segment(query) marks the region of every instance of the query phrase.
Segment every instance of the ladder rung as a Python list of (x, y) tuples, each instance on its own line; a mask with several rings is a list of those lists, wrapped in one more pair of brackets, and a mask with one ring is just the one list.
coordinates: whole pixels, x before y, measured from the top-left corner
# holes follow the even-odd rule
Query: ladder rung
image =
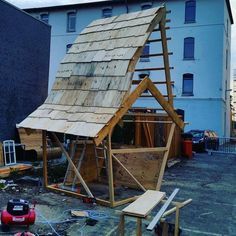
[[(157, 57), (165, 55), (162, 53), (157, 53), (155, 54), (144, 54), (139, 57), (142, 58), (153, 57)], [(169, 53), (167, 54), (169, 55), (173, 55), (173, 53), (171, 52)]]
[(105, 159), (105, 157), (97, 156), (98, 159)]
[[(164, 81), (153, 81), (152, 80), (153, 84), (165, 84), (168, 82)], [(137, 80), (132, 80), (132, 84), (138, 84), (143, 80), (141, 79)], [(171, 84), (174, 84), (174, 81), (171, 81)]]
[[(163, 40), (161, 39), (149, 39), (147, 42), (147, 43), (160, 42)], [(166, 40), (171, 40), (171, 37), (167, 37)]]
[[(139, 97), (153, 97), (153, 95), (142, 95)], [(168, 95), (163, 95), (163, 97), (168, 97)], [(176, 97), (176, 95), (172, 95), (172, 97)]]
[[(160, 31), (160, 28), (156, 28), (158, 29), (154, 29), (153, 32)], [(165, 30), (169, 30), (171, 28), (169, 27), (165, 27)]]
[[(145, 68), (135, 69), (136, 72), (143, 71), (147, 71), (160, 70), (165, 70), (165, 67), (160, 67), (162, 68)], [(169, 69), (174, 69), (174, 67), (169, 67)]]

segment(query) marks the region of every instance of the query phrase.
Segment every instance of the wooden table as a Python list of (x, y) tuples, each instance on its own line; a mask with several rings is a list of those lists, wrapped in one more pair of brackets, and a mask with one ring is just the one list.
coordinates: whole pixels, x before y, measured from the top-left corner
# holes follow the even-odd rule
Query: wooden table
[(137, 219), (137, 227), (136, 232), (138, 236), (142, 236), (142, 219), (145, 219), (152, 210), (152, 209), (156, 207), (159, 202), (164, 198), (166, 194), (163, 192), (151, 190), (147, 190), (144, 194), (139, 197), (138, 199), (122, 210), (122, 212), (120, 222), (120, 235), (124, 235), (125, 231), (124, 228), (125, 220), (125, 216), (129, 216), (136, 217)]

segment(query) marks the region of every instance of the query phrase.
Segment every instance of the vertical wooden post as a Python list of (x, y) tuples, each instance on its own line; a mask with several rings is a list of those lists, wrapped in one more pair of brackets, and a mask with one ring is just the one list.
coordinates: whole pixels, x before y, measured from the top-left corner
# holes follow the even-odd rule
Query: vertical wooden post
[(137, 227), (136, 234), (137, 236), (141, 236), (142, 234), (142, 219), (138, 217), (137, 218)]
[(44, 187), (47, 187), (48, 185), (48, 179), (47, 164), (47, 144), (46, 131), (44, 130), (42, 130), (42, 140), (43, 156), (43, 171), (44, 183)]
[(176, 206), (175, 222), (175, 227), (174, 236), (178, 236), (179, 234), (179, 214), (180, 210), (180, 206), (179, 202)]
[(159, 191), (161, 186), (162, 181), (164, 173), (164, 172), (166, 165), (169, 154), (170, 148), (174, 133), (176, 125), (174, 124), (176, 123), (172, 123), (168, 138), (166, 147), (167, 149), (167, 150), (164, 155), (160, 171), (157, 184), (156, 189), (157, 190)]
[(124, 236), (125, 232), (125, 215), (122, 213), (121, 212), (120, 218), (119, 233), (120, 236)]
[(107, 173), (108, 173), (109, 191), (109, 198), (111, 206), (112, 208), (114, 205), (114, 201), (115, 203), (114, 196), (114, 189), (113, 172), (112, 156), (111, 147), (111, 137), (112, 131), (110, 131), (108, 137), (107, 136), (108, 146), (107, 151), (108, 169)]
[[(141, 124), (142, 123), (139, 122), (135, 123), (135, 145), (141, 145)], [(135, 120), (141, 120), (141, 116), (137, 115), (136, 117), (135, 115)]]

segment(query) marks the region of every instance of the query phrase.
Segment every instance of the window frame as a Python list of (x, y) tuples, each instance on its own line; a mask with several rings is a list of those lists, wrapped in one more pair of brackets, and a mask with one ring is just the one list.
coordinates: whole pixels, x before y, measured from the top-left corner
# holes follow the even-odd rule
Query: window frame
[(151, 8), (152, 8), (152, 3), (150, 2), (145, 2), (147, 3), (142, 3), (141, 6), (141, 10), (147, 10)]
[[(102, 8), (102, 18), (107, 18), (112, 17), (112, 7), (106, 7)], [(105, 11), (110, 11), (110, 15), (109, 13), (105, 13)]]
[[(185, 73), (184, 75), (183, 73), (182, 80), (182, 96), (194, 96), (193, 90), (194, 88), (194, 75), (191, 73)], [(187, 81), (191, 81), (192, 82), (191, 87), (191, 91), (186, 91), (186, 86), (185, 82)]]
[[(39, 14), (39, 19), (43, 22), (47, 24), (49, 24), (49, 13), (47, 12), (43, 12)], [(43, 16), (47, 16), (47, 20), (45, 20), (47, 21), (43, 20)]]
[[(194, 60), (195, 58), (195, 38), (193, 37), (187, 37), (185, 38), (184, 39), (184, 43), (183, 58), (185, 60)], [(189, 39), (193, 40), (191, 42), (187, 42), (187, 40), (191, 40)], [(189, 55), (190, 53), (190, 57)]]
[[(196, 1), (194, 0), (189, 0), (185, 2), (185, 24), (191, 23), (195, 23), (196, 21)], [(190, 5), (193, 4), (192, 6)], [(191, 15), (192, 14), (194, 15)]]
[[(76, 11), (71, 11), (67, 12), (67, 32), (76, 32), (76, 17), (77, 19), (76, 15)], [(71, 20), (74, 19), (74, 27), (71, 27)]]
[(72, 46), (74, 44), (71, 43), (69, 44), (67, 44), (66, 47), (66, 54)]

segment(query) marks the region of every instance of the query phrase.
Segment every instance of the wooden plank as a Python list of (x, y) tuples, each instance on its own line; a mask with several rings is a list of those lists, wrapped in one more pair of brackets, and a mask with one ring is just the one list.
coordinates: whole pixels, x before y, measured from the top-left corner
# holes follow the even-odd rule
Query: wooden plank
[[(94, 60), (94, 56), (97, 52), (101, 52), (103, 51), (107, 53), (117, 54), (117, 50), (121, 50), (123, 49), (128, 50), (129, 48), (133, 48), (142, 47), (145, 43), (148, 37), (148, 34), (144, 34), (137, 37), (138, 36), (129, 36), (118, 38), (106, 38), (94, 41), (88, 42), (89, 41), (75, 43), (72, 45), (65, 58), (63, 61), (64, 63), (69, 62), (73, 62), (69, 60), (70, 55), (71, 56), (78, 56), (83, 57), (86, 61), (86, 58), (90, 58)], [(83, 56), (83, 55), (86, 51), (87, 53), (87, 57)]]
[[(94, 42), (94, 40), (95, 38), (97, 42), (106, 40), (119, 39), (127, 39), (134, 36), (137, 37), (144, 36), (146, 33), (149, 27), (149, 25), (140, 25), (138, 26), (130, 27), (103, 32), (102, 34), (99, 32), (95, 32), (87, 34), (81, 35), (75, 40), (75, 44), (81, 43)], [(69, 52), (72, 52), (70, 48)]]
[[(82, 198), (83, 197), (87, 197), (87, 195), (76, 193), (78, 192), (67, 191), (69, 190), (61, 189), (54, 186), (56, 185), (50, 185), (46, 188), (48, 189), (56, 192), (60, 192), (71, 196), (76, 197)], [(103, 199), (97, 198), (96, 197), (96, 202), (99, 204), (109, 207), (110, 206), (110, 202)]]
[(112, 130), (110, 130), (110, 134), (109, 132), (107, 139), (108, 146), (106, 152), (107, 150), (107, 160), (108, 166), (107, 170), (108, 174), (109, 193), (109, 198), (112, 208), (114, 205), (115, 199), (114, 192), (114, 188), (113, 171), (113, 163), (111, 149), (111, 136)]
[(178, 193), (179, 189), (177, 188), (176, 188), (169, 197), (165, 203), (158, 212), (156, 216), (153, 219), (149, 225), (148, 224), (147, 230), (151, 230), (149, 231), (153, 230), (156, 225), (159, 221), (166, 210), (171, 203), (171, 202), (177, 193)]
[(166, 14), (164, 14), (160, 24), (160, 30), (161, 34), (162, 42), (163, 57), (165, 70), (165, 75), (167, 83), (167, 88), (168, 100), (171, 106), (173, 106), (173, 98), (172, 94), (171, 79), (169, 63), (168, 50), (167, 44), (167, 40), (165, 28)]
[(128, 172), (128, 174), (135, 182), (143, 191), (146, 191), (145, 187), (138, 181), (128, 169), (124, 166), (114, 154), (112, 154), (112, 156), (115, 160), (126, 172), (127, 174)]
[[(164, 70), (167, 68), (163, 67), (158, 67), (160, 68), (155, 67), (157, 68), (153, 67), (151, 68), (141, 68), (135, 69), (136, 72), (147, 71), (155, 71)], [(170, 67), (167, 69), (174, 69), (174, 67)]]
[(167, 102), (163, 96), (155, 86), (150, 79), (146, 79), (148, 80), (148, 88), (149, 90), (155, 98), (163, 108), (168, 114), (175, 123), (182, 129), (184, 128), (184, 123), (178, 116), (171, 105)]
[(95, 32), (101, 32), (108, 31), (112, 30), (119, 29), (136, 26), (139, 25), (143, 25), (150, 24), (152, 21), (156, 16), (154, 13), (153, 15), (145, 16), (138, 18), (127, 20), (116, 22), (111, 22), (107, 24), (91, 26), (92, 27), (87, 27), (80, 33), (81, 35), (90, 33)]
[(158, 203), (165, 197), (165, 193), (163, 192), (152, 190), (147, 190), (144, 194), (139, 197), (138, 199), (122, 210), (123, 213), (134, 216), (145, 218)]
[(73, 169), (76, 175), (80, 181), (85, 190), (88, 195), (89, 196), (94, 198), (94, 197), (87, 185), (80, 174), (70, 157), (58, 138), (55, 133), (52, 133), (52, 134), (55, 139), (55, 140), (60, 147), (62, 151), (66, 157), (69, 163)]
[(161, 167), (159, 174), (158, 180), (156, 188), (156, 190), (160, 190), (161, 186), (164, 173), (164, 172), (166, 165), (170, 149), (171, 144), (173, 137), (176, 125), (173, 123), (171, 126), (171, 127), (168, 138), (167, 145), (166, 144), (167, 151), (165, 152)]

